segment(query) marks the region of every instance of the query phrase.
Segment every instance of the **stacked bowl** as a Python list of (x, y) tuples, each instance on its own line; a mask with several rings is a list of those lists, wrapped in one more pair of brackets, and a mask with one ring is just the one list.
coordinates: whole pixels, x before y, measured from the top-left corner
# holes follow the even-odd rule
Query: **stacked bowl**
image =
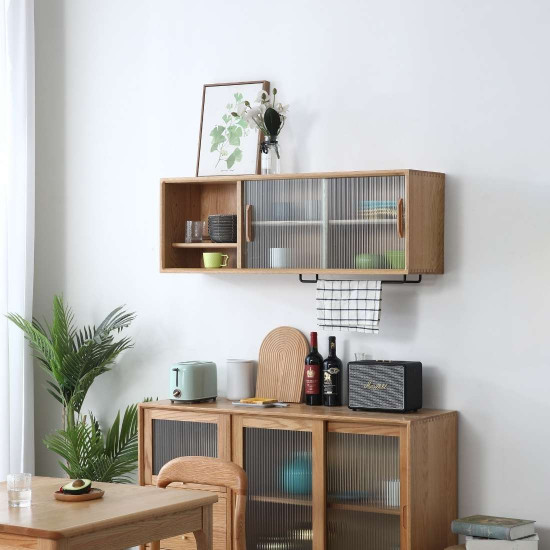
[(222, 243), (233, 243), (237, 242), (237, 216), (230, 214), (221, 214), (219, 215), (212, 215), (208, 216), (208, 232), (210, 237), (213, 242)]

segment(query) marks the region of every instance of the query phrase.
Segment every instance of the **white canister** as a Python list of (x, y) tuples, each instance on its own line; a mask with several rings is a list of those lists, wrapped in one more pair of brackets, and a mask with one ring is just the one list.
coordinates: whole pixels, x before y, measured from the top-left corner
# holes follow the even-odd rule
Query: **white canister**
[(291, 248), (270, 248), (270, 264), (271, 268), (280, 269), (287, 268), (291, 267)]
[(256, 372), (255, 362), (251, 360), (233, 359), (228, 359), (226, 365), (227, 380), (226, 387), (226, 392), (227, 398), (233, 401), (255, 396)]

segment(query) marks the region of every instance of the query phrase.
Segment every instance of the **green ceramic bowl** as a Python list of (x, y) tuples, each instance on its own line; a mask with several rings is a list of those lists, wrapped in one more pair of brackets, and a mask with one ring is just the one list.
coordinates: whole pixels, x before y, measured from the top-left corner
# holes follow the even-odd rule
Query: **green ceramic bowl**
[(355, 269), (378, 269), (383, 267), (385, 263), (384, 257), (377, 254), (367, 253), (364, 253), (355, 255)]
[(390, 269), (405, 269), (405, 251), (386, 251), (385, 255), (387, 267)]

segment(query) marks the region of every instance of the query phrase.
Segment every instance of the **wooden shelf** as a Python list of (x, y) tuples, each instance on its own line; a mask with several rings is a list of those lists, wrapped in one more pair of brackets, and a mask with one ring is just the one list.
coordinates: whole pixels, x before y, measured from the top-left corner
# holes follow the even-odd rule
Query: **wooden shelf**
[(207, 242), (187, 243), (179, 243), (181, 242), (172, 243), (172, 248), (183, 249), (189, 248), (192, 249), (209, 249), (232, 248), (237, 248), (237, 243), (218, 243), (206, 241)]
[(415, 272), (410, 272), (406, 269), (342, 269), (330, 268), (326, 269), (322, 268), (236, 268), (206, 269), (202, 267), (197, 267), (181, 268), (177, 267), (175, 268), (165, 268), (160, 271), (164, 273), (194, 273), (207, 272), (242, 273), (269, 274), (275, 274), (316, 275), (358, 275), (379, 276), (383, 275), (394, 276), (399, 276), (413, 274), (418, 274)]
[[(366, 513), (370, 513), (399, 516), (401, 513), (400, 508), (394, 508), (372, 505), (346, 503), (328, 502), (326, 508), (340, 510), (356, 511)], [(286, 505), (307, 506), (312, 506), (312, 501), (310, 500), (299, 499), (288, 497), (279, 497), (255, 495), (248, 498), (253, 501)]]
[(310, 500), (297, 499), (288, 497), (281, 497), (263, 496), (257, 495), (255, 496), (250, 496), (249, 499), (254, 501), (261, 502), (281, 504), (289, 505), (308, 506), (312, 506), (312, 501)]
[(329, 220), (329, 225), (389, 225), (398, 223), (396, 219), (349, 219), (345, 220)]
[[(255, 227), (292, 227), (315, 226), (321, 227), (324, 222), (317, 220), (282, 220), (278, 221), (274, 220), (268, 220), (264, 221), (253, 221), (252, 224)], [(342, 220), (329, 220), (327, 224), (332, 225), (394, 225), (397, 223), (397, 219), (344, 219)]]
[(372, 513), (388, 515), (394, 515), (399, 516), (401, 513), (400, 508), (387, 508), (371, 505), (367, 505), (347, 503), (328, 502), (326, 506), (330, 509), (342, 510), (355, 511), (367, 513)]
[(251, 225), (262, 227), (262, 226), (273, 227), (286, 227), (309, 226), (321, 226), (323, 221), (315, 220), (283, 220), (277, 221), (275, 220), (271, 221), (253, 221)]

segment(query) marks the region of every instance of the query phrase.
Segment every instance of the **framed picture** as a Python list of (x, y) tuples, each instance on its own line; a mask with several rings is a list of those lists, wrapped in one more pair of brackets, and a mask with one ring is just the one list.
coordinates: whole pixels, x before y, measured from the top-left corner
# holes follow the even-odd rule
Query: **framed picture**
[(237, 112), (237, 104), (248, 101), (252, 106), (261, 90), (269, 92), (270, 82), (262, 80), (246, 82), (207, 84), (203, 87), (202, 107), (196, 175), (201, 176), (255, 174), (260, 174), (260, 131), (249, 127), (247, 121), (240, 117), (235, 117), (232, 113)]

